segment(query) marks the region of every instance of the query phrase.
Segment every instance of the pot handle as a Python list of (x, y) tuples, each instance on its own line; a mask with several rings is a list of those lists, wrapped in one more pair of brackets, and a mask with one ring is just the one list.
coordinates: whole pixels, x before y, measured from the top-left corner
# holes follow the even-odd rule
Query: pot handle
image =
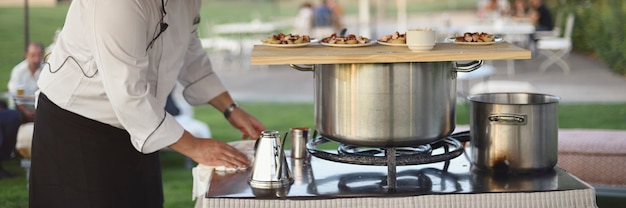
[(503, 124), (520, 125), (525, 125), (527, 122), (527, 115), (507, 114), (493, 114), (488, 116), (489, 121)]
[(311, 67), (304, 67), (293, 64), (289, 64), (290, 67), (297, 70), (302, 71), (314, 71), (314, 66), (312, 65), (307, 65)]
[(475, 70), (479, 68), (483, 65), (484, 61), (482, 60), (475, 60), (471, 62), (464, 64), (460, 64), (456, 62), (455, 61), (453, 67), (456, 72), (470, 72)]

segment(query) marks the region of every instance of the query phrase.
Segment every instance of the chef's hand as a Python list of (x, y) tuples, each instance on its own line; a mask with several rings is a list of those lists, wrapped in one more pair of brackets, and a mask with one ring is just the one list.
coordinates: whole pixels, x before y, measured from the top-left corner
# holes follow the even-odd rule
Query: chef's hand
[(232, 126), (238, 129), (242, 132), (242, 139), (248, 139), (246, 138), (254, 139), (258, 139), (262, 131), (267, 129), (254, 117), (242, 109), (238, 107), (231, 112), (229, 117), (227, 118)]
[(249, 166), (250, 162), (246, 156), (235, 148), (220, 140), (204, 138), (197, 138), (191, 135), (189, 132), (185, 131), (180, 139), (169, 147), (192, 159), (200, 164), (211, 166), (223, 166), (231, 168), (244, 168)]

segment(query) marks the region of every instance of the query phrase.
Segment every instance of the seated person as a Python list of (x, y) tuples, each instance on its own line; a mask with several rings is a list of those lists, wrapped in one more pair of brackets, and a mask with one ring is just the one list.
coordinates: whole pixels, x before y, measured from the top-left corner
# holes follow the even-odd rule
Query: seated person
[[(44, 50), (43, 45), (39, 43), (33, 42), (28, 45), (25, 55), (25, 60), (14, 67), (12, 71), (8, 86), (9, 91), (13, 96), (17, 96), (16, 101), (16, 109), (21, 112), (22, 116), (24, 117), (23, 122), (33, 122), (35, 113), (34, 106), (34, 102), (35, 92), (38, 90), (37, 83), (42, 67), (43, 52)], [(33, 99), (30, 103), (21, 102), (22, 98), (26, 99)]]
[(329, 0), (322, 0), (322, 4), (315, 8), (313, 18), (314, 16), (313, 28), (312, 33), (312, 37), (317, 38), (321, 38), (329, 36), (340, 29), (336, 27), (338, 22), (337, 18), (338, 18), (331, 8)]
[(526, 0), (515, 0), (514, 3), (513, 8), (510, 13), (510, 15), (514, 18), (522, 19), (526, 19), (528, 14), (528, 9), (526, 4)]
[(529, 20), (535, 25), (536, 31), (548, 31), (553, 30), (554, 25), (551, 12), (542, 0), (530, 0), (530, 4), (533, 9), (533, 12), (531, 12)]
[(489, 0), (487, 1), (483, 1), (479, 2), (479, 7), (478, 14), (479, 18), (497, 19), (498, 18), (506, 14), (509, 9), (509, 6), (508, 1), (504, 0)]
[(11, 155), (14, 151), (15, 147), (18, 129), (21, 122), (19, 112), (15, 110), (8, 109), (6, 101), (0, 100), (0, 179), (5, 178), (13, 177), (14, 175), (3, 169), (2, 164), (2, 160), (10, 159)]
[(311, 35), (311, 31), (313, 24), (313, 6), (310, 2), (305, 2), (301, 4), (297, 15), (295, 19), (294, 17), (294, 32), (295, 34), (306, 35)]
[(546, 35), (541, 32), (552, 31), (554, 28), (554, 23), (552, 19), (552, 14), (548, 8), (542, 0), (531, 0), (529, 1), (531, 8), (529, 15), (529, 21), (534, 24), (535, 28), (535, 33), (529, 35), (530, 42), (530, 46), (531, 50), (535, 50), (537, 40)]

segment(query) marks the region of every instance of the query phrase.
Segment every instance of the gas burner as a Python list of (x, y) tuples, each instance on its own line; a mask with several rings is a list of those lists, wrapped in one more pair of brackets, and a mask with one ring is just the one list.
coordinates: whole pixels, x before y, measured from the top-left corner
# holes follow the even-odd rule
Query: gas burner
[[(385, 152), (385, 148), (376, 148), (362, 147), (353, 145), (345, 144), (340, 144), (337, 151), (343, 154), (347, 154), (367, 156), (384, 156)], [(428, 154), (432, 154), (432, 148), (430, 144), (420, 145), (416, 147), (396, 147), (396, 156), (406, 156)]]
[[(457, 157), (463, 153), (464, 149), (462, 144), (457, 138), (464, 140), (468, 139), (468, 133), (458, 134), (449, 136), (429, 144), (412, 147), (387, 147), (383, 148), (361, 147), (350, 145), (340, 144), (337, 153), (333, 153), (319, 149), (318, 146), (325, 143), (331, 142), (331, 140), (325, 137), (319, 137), (315, 136), (318, 132), (314, 132), (313, 138), (307, 144), (307, 149), (310, 154), (319, 158), (337, 162), (364, 165), (368, 165), (387, 166), (388, 172), (386, 179), (386, 189), (390, 192), (395, 192), (398, 188), (396, 167), (406, 165), (415, 165), (440, 162), (445, 162), (444, 167), (446, 171), (450, 160)], [(439, 154), (434, 154), (433, 149), (443, 148), (444, 152)]]
[[(429, 144), (412, 147), (388, 147), (384, 148), (362, 147), (344, 144), (340, 144), (337, 153), (328, 152), (317, 148), (320, 145), (334, 141), (322, 136), (311, 139), (307, 144), (307, 150), (314, 156), (319, 158), (337, 162), (364, 165), (388, 166), (391, 158), (395, 158), (392, 165), (416, 165), (440, 162), (449, 160), (459, 156), (463, 153), (463, 145), (457, 140), (451, 137), (447, 137)], [(437, 148), (444, 148), (444, 153), (434, 155), (432, 150)], [(388, 155), (396, 155), (389, 158)]]

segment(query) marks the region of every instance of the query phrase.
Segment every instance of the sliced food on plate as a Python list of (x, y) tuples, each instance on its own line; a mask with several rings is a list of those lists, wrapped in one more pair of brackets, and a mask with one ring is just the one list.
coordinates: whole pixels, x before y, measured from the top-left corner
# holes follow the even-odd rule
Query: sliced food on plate
[(454, 38), (456, 42), (493, 42), (496, 40), (496, 36), (492, 34), (490, 34), (483, 32), (480, 33), (476, 32), (473, 33), (467, 32), (461, 36), (457, 36)]
[(405, 38), (406, 33), (399, 33), (397, 30), (395, 33), (386, 35), (381, 37), (378, 39), (378, 43), (385, 44), (391, 44), (402, 45), (406, 44), (406, 36)]
[(370, 43), (371, 41), (368, 37), (358, 36), (354, 34), (349, 34), (344, 37), (338, 37), (336, 33), (333, 33), (333, 34), (329, 36), (322, 39), (321, 38), (321, 43), (323, 44), (336, 45), (356, 45), (361, 44), (361, 45)]
[(262, 43), (267, 44), (297, 44), (307, 44), (311, 42), (311, 39), (309, 35), (286, 34), (281, 33), (270, 36), (267, 39), (261, 40)]

